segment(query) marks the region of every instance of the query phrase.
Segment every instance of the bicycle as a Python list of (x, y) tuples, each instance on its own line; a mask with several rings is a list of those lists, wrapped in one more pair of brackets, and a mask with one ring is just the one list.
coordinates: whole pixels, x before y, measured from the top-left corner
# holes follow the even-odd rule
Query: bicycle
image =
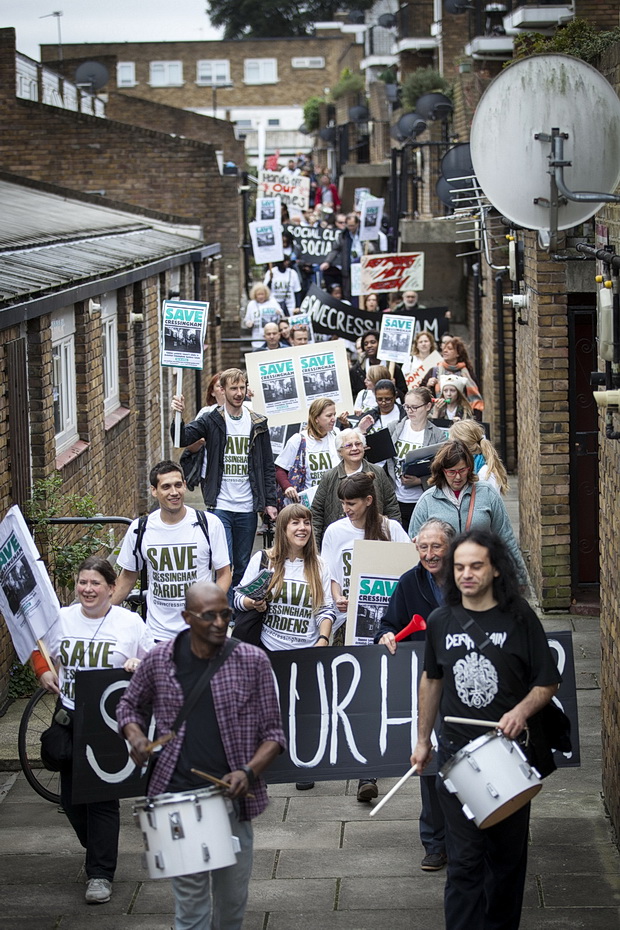
[(27, 703), (21, 718), (18, 735), (18, 751), (20, 763), (26, 779), (33, 789), (44, 799), (56, 804), (60, 804), (60, 773), (46, 770), (41, 762), (40, 749), (40, 734), (51, 725), (57, 702), (57, 696), (40, 687)]

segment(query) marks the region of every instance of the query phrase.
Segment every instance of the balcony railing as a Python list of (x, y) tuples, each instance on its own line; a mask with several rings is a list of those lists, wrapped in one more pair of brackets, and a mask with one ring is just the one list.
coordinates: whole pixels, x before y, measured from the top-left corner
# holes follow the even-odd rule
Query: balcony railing
[(16, 94), (18, 98), (40, 102), (47, 105), (78, 112), (91, 114), (100, 117), (105, 117), (105, 104), (103, 100), (41, 64), (20, 53), (16, 53)]

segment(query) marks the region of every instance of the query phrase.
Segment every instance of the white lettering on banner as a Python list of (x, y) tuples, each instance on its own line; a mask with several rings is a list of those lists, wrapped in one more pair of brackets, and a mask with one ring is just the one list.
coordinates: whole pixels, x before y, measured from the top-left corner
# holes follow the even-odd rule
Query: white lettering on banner
[[(135, 764), (129, 755), (131, 747), (129, 742), (125, 740), (128, 759), (124, 767), (119, 772), (111, 773), (104, 771), (96, 760), (94, 752), (90, 744), (86, 744), (86, 758), (96, 775), (103, 781), (110, 784), (116, 784), (122, 782), (130, 776), (135, 768)], [(117, 681), (108, 686), (101, 695), (99, 706), (101, 716), (106, 725), (116, 734), (118, 734), (118, 725), (116, 719), (108, 713), (105, 706), (108, 698), (117, 690), (124, 690), (130, 682), (127, 681)], [(148, 734), (149, 740), (153, 739), (155, 724), (152, 718)]]
[[(446, 634), (446, 649), (464, 647), (470, 650), (474, 648), (474, 642), (468, 634), (464, 633), (459, 633), (455, 634)], [(505, 644), (507, 636), (507, 632), (496, 632), (488, 634), (490, 639), (494, 645), (500, 648)]]
[[(361, 670), (359, 662), (352, 656), (346, 654), (335, 658), (332, 664), (332, 707), (331, 720), (332, 726), (329, 761), (333, 766), (336, 762), (338, 757), (338, 721), (340, 717), (345, 734), (347, 745), (355, 759), (361, 763), (366, 763), (366, 759), (359, 751), (356, 746), (350, 721), (344, 711), (351, 701), (361, 678)], [(338, 667), (344, 663), (352, 665), (353, 671), (353, 677), (347, 693), (340, 703), (338, 696)]]
[(387, 750), (387, 739), (388, 725), (396, 726), (406, 724), (410, 724), (411, 740), (411, 746), (415, 746), (417, 735), (417, 684), (418, 662), (416, 653), (412, 651), (411, 658), (411, 717), (396, 717), (391, 719), (388, 717), (387, 704), (388, 676), (388, 655), (381, 656), (380, 676), (381, 696), (381, 709), (379, 743), (380, 752), (383, 757)]
[(297, 754), (297, 738), (296, 703), (299, 698), (297, 690), (297, 684), (298, 666), (296, 662), (291, 665), (291, 673), (289, 689), (289, 754), (295, 765), (310, 768), (316, 766), (322, 759), (326, 750), (329, 727), (328, 702), (324, 665), (318, 662), (316, 670), (320, 701), (320, 717), (318, 749), (314, 757), (306, 762), (302, 761)]

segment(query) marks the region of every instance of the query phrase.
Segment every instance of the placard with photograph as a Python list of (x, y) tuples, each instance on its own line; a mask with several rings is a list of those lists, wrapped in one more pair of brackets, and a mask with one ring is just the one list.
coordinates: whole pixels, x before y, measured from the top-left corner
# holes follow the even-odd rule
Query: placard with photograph
[(362, 201), (361, 210), (359, 237), (361, 241), (377, 239), (381, 228), (384, 206), (384, 198), (367, 198)]
[(369, 540), (354, 540), (345, 639), (346, 645), (367, 645), (373, 642), (374, 636), (378, 631), (389, 601), (402, 574), (415, 566), (420, 561), (417, 549), (414, 544)]
[(279, 220), (253, 221), (248, 224), (252, 243), (254, 261), (258, 264), (276, 263), (282, 261), (284, 256), (282, 242), (282, 227)]
[(409, 361), (411, 357), (411, 349), (415, 331), (415, 318), (411, 316), (403, 316), (387, 313), (382, 315), (378, 353), (378, 357), (383, 360), (401, 363)]
[(424, 289), (424, 252), (413, 252), (411, 253), (392, 253), (361, 256), (361, 287), (363, 294), (398, 291), (402, 291), (410, 289), (419, 291)]
[(271, 220), (280, 220), (281, 214), (281, 201), (279, 197), (265, 197), (256, 199), (256, 216), (255, 218), (257, 222), (263, 222)]
[(203, 349), (207, 325), (209, 302), (174, 300), (163, 301), (162, 310), (161, 351), (161, 365), (167, 367), (203, 369)]

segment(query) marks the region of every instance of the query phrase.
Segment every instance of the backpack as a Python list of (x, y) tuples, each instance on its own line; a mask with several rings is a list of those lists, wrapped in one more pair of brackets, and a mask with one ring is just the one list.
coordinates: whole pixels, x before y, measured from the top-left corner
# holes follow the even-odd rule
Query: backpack
[[(142, 551), (142, 543), (146, 530), (149, 515), (144, 515), (139, 518), (137, 526), (134, 531), (136, 538), (133, 553), (136, 565), (136, 571), (140, 570), (138, 555), (144, 562), (144, 557)], [(208, 566), (209, 572), (212, 568), (212, 548), (210, 542), (207, 517), (203, 510), (195, 510), (197, 521), (192, 526), (199, 526), (203, 533), (207, 541), (209, 548), (209, 561)]]

